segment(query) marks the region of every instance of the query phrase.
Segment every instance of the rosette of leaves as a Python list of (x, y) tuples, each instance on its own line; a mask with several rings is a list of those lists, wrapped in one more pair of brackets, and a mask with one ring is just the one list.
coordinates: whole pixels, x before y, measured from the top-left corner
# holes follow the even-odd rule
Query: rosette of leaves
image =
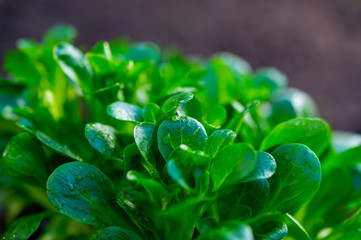
[(59, 25), (48, 30), (41, 42), (29, 39), (19, 39), (17, 47), (6, 55), (4, 69), (8, 74), (0, 80), (0, 148), (2, 155), (0, 162), (1, 209), (4, 231), (2, 239), (170, 239), (180, 240), (193, 239), (359, 239), (360, 217), (359, 211), (361, 192), (360, 151), (361, 137), (355, 133), (332, 132), (328, 123), (317, 116), (317, 109), (310, 96), (299, 90), (287, 87), (287, 76), (272, 67), (253, 71), (246, 61), (229, 53), (218, 53), (205, 60), (186, 57), (176, 51), (163, 50), (152, 43), (133, 43), (125, 40), (101, 41), (85, 52), (72, 45), (76, 32), (71, 26)]

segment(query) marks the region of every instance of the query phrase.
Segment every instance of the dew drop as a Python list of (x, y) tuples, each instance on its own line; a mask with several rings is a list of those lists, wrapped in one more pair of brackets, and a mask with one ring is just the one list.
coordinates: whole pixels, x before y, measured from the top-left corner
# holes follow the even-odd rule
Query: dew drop
[(79, 175), (74, 178), (78, 181), (80, 181), (84, 178), (83, 177), (80, 173)]
[(95, 181), (96, 177), (93, 173), (89, 173), (90, 176), (93, 181), (94, 179)]
[(163, 143), (165, 144), (169, 144), (170, 142), (170, 133), (167, 133), (163, 138)]
[(86, 222), (87, 220), (88, 219), (84, 217), (80, 220), (83, 222)]
[(75, 189), (73, 184), (71, 183), (67, 183), (67, 186), (71, 192), (72, 191)]

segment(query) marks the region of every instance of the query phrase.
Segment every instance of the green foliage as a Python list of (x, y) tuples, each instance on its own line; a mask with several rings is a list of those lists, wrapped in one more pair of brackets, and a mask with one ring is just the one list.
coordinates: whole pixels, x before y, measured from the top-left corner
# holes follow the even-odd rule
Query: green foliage
[(230, 53), (218, 53), (205, 60), (185, 57), (176, 51), (164, 50), (151, 43), (134, 43), (123, 40), (97, 43), (91, 50), (79, 49), (72, 45), (77, 31), (72, 26), (58, 25), (48, 31), (41, 42), (29, 39), (18, 40), (17, 48), (6, 55), (4, 68), (8, 75), (0, 78), (0, 184), (1, 222), (6, 222), (6, 230), (1, 239), (125, 239), (131, 240), (252, 239), (294, 239), (299, 240), (322, 239), (359, 239), (361, 186), (361, 137), (357, 133), (333, 132), (327, 122), (317, 117), (317, 109), (311, 97), (299, 90), (287, 87), (287, 76), (272, 67), (253, 71), (246, 61)]

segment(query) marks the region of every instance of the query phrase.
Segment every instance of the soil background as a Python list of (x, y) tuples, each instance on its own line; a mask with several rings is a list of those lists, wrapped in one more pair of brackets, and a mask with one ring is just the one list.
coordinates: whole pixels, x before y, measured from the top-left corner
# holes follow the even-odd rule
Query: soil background
[(6, 50), (13, 48), (16, 40), (21, 37), (40, 39), (45, 30), (56, 23), (71, 23), (78, 29), (77, 43), (90, 46), (99, 40), (106, 40), (121, 36), (127, 36), (136, 41), (151, 40), (163, 46), (177, 46), (187, 54), (207, 56), (219, 51), (227, 51), (232, 52), (246, 59), (255, 69), (264, 66), (273, 66), (286, 73), (290, 81), (290, 85), (308, 92), (317, 102), (322, 116), (328, 120), (335, 129), (356, 131), (361, 133), (361, 0), (185, 0), (71, 0), (0, 0), (0, 58), (3, 59)]

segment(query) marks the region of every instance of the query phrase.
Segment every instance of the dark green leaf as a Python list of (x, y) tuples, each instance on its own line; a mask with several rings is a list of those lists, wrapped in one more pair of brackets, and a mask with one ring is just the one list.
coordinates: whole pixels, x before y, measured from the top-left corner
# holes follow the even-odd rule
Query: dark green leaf
[(105, 228), (100, 230), (93, 234), (91, 240), (142, 240), (135, 232), (119, 227), (107, 227)]
[(271, 220), (271, 221), (264, 222), (263, 224), (259, 226), (254, 230), (257, 233), (255, 234), (257, 237), (261, 237), (263, 239), (278, 240), (282, 239), (287, 235), (288, 231), (287, 225), (284, 222)]
[(108, 158), (115, 159), (120, 159), (122, 154), (122, 149), (120, 145), (116, 130), (113, 127), (99, 123), (88, 123), (85, 128), (85, 135), (90, 144), (98, 151), (104, 155)]
[(175, 116), (170, 120), (165, 120), (160, 126), (158, 130), (158, 148), (164, 159), (167, 161), (170, 154), (173, 150), (183, 144), (188, 146), (192, 146), (192, 150), (203, 150), (207, 140), (207, 135), (205, 130), (203, 126), (196, 120), (192, 118), (188, 117), (181, 117)]
[(5, 149), (2, 157), (0, 163), (3, 172), (2, 174), (6, 176), (43, 186), (45, 183), (47, 176), (45, 165), (45, 155), (41, 145), (37, 139), (33, 135), (29, 133), (23, 133), (18, 135), (11, 139)]
[(211, 176), (213, 181), (214, 188), (213, 190), (215, 191), (220, 188), (223, 183), (228, 182), (228, 183), (241, 182), (254, 168), (257, 162), (256, 153), (250, 144), (243, 143), (236, 143), (225, 148), (221, 151), (216, 156), (213, 161), (210, 171)]
[(268, 204), (268, 210), (280, 211), (282, 213), (291, 213), (300, 208), (305, 203), (312, 199), (319, 187), (321, 180), (321, 168), (320, 163), (316, 155), (307, 147), (301, 144), (290, 144), (286, 145), (282, 145), (272, 152), (272, 156), (276, 159), (277, 167), (276, 173), (269, 179), (270, 187), (270, 198)]
[(76, 220), (83, 223), (96, 225), (121, 226), (131, 229), (135, 229), (127, 216), (125, 214), (114, 202), (115, 198), (115, 192), (113, 184), (109, 178), (97, 168), (89, 164), (78, 162), (70, 162), (62, 165), (55, 170), (50, 176), (47, 183), (48, 198), (60, 212), (75, 219)]
[(40, 214), (32, 215), (23, 217), (17, 220), (10, 225), (2, 236), (1, 239), (8, 240), (22, 240), (30, 238), (33, 233), (38, 229), (40, 224), (46, 215), (46, 214), (42, 213)]
[(77, 154), (66, 144), (59, 142), (56, 140), (47, 135), (42, 132), (38, 131), (37, 133), (36, 131), (36, 137), (43, 143), (55, 151), (63, 155), (79, 161), (83, 161), (83, 158)]
[(147, 161), (155, 166), (156, 166), (156, 158), (158, 155), (158, 151), (157, 136), (158, 126), (152, 123), (141, 123), (134, 128), (134, 134), (135, 142), (141, 154), (144, 158)]

